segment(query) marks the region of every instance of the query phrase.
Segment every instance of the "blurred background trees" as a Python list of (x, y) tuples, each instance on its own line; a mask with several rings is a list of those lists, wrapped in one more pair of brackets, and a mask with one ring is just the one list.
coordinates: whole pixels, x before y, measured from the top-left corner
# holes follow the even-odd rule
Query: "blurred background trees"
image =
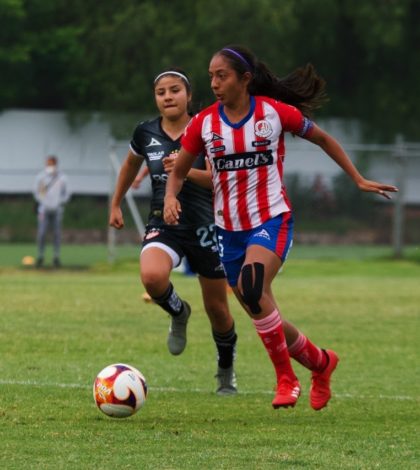
[[(96, 111), (110, 125), (114, 138), (127, 142), (137, 121), (156, 114), (151, 92), (153, 77), (165, 67), (175, 65), (183, 67), (192, 80), (196, 110), (213, 102), (208, 76), (208, 64), (212, 54), (227, 44), (238, 43), (249, 47), (280, 76), (310, 61), (326, 80), (329, 100), (316, 116), (323, 124), (331, 118), (358, 128), (358, 143), (394, 144), (397, 135), (405, 141), (419, 141), (420, 105), (420, 0), (281, 0), (237, 0), (233, 1), (182, 0), (9, 0), (0, 0), (0, 111), (13, 109), (64, 110), (70, 124), (86, 124)], [(390, 227), (391, 205), (381, 203), (381, 211), (377, 210), (378, 201), (357, 191), (346, 176), (340, 175), (330, 181), (321, 180), (316, 173), (310, 181), (301, 174), (287, 171), (286, 182), (295, 210), (299, 230), (362, 231), (362, 224), (368, 229)], [(0, 204), (0, 217), (10, 223), (0, 231), (0, 240), (32, 238), (33, 234), (28, 228), (33, 223), (32, 204), (25, 195)], [(96, 198), (87, 199), (81, 196), (72, 200), (66, 218), (67, 228), (97, 228), (106, 220), (107, 200), (102, 196), (100, 208)], [(417, 198), (413, 214), (406, 222), (417, 221), (407, 232), (408, 241), (418, 240), (420, 230)], [(388, 167), (387, 180), (395, 178), (394, 157), (388, 152), (382, 165)], [(368, 154), (357, 156), (358, 165), (368, 163)]]
[(381, 141), (392, 141), (397, 132), (409, 139), (418, 139), (420, 99), (420, 55), (417, 48), (420, 43), (420, 2), (416, 0), (367, 0), (363, 2), (326, 0), (322, 2), (314, 0), (260, 0), (257, 4), (249, 0), (210, 2), (203, 0), (103, 0), (99, 3), (95, 0), (0, 0), (0, 109), (11, 108), (63, 109), (71, 111), (154, 112), (154, 104), (150, 97), (150, 87), (154, 75), (168, 65), (180, 65), (193, 77), (196, 102), (203, 107), (212, 100), (207, 74), (207, 67), (211, 54), (228, 43), (242, 43), (249, 47), (280, 76), (307, 62), (312, 62), (326, 80), (330, 101), (318, 115), (360, 119), (364, 124), (365, 132)]

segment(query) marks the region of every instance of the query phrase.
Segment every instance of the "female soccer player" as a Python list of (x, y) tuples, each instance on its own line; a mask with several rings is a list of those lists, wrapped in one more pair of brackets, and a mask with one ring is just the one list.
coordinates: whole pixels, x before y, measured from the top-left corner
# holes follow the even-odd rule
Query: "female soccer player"
[(186, 177), (187, 181), (179, 196), (185, 210), (176, 227), (166, 225), (163, 220), (163, 201), (167, 178), (180, 147), (180, 138), (190, 118), (189, 107), (192, 98), (190, 82), (185, 73), (176, 67), (160, 73), (154, 80), (154, 96), (160, 116), (150, 121), (140, 123), (135, 129), (127, 156), (121, 168), (111, 206), (109, 224), (118, 229), (123, 228), (124, 222), (120, 204), (127, 191), (135, 179), (140, 167), (145, 159), (152, 181), (152, 196), (150, 213), (140, 257), (140, 271), (142, 283), (155, 303), (171, 315), (171, 323), (167, 343), (170, 353), (174, 355), (180, 355), (187, 344), (186, 328), (191, 311), (189, 304), (178, 296), (170, 280), (171, 271), (186, 257), (191, 267), (198, 275), (205, 309), (209, 318), (218, 354), (217, 391), (219, 395), (235, 394), (237, 390), (233, 365), (237, 338), (233, 319), (229, 311), (226, 292), (226, 277), (217, 251), (212, 204), (212, 191), (196, 184), (206, 172), (204, 155), (200, 156)]
[(397, 191), (395, 187), (367, 180), (359, 173), (337, 141), (321, 129), (309, 118), (310, 114), (323, 100), (325, 82), (317, 76), (312, 66), (307, 66), (292, 73), (283, 79), (277, 77), (247, 49), (241, 46), (227, 46), (213, 55), (209, 68), (211, 87), (218, 101), (193, 117), (182, 139), (182, 146), (174, 168), (167, 182), (164, 211), (165, 222), (177, 225), (184, 210), (183, 201), (176, 199), (185, 177), (197, 154), (204, 151), (210, 163), (214, 188), (214, 211), (217, 230), (219, 251), (229, 281), (239, 301), (250, 316), (275, 368), (277, 381), (276, 393), (272, 404), (274, 408), (294, 406), (300, 394), (300, 385), (291, 366), (290, 357), (294, 358), (312, 371), (310, 402), (313, 409), (318, 410), (326, 406), (331, 396), (330, 378), (338, 363), (338, 355), (333, 351), (320, 349), (294, 327), (282, 319), (271, 289), (272, 280), (285, 260), (292, 241), (293, 223), (291, 208), (283, 183), (284, 133), (288, 132), (306, 139), (321, 147), (353, 180), (361, 190), (372, 192), (388, 197), (387, 191)]

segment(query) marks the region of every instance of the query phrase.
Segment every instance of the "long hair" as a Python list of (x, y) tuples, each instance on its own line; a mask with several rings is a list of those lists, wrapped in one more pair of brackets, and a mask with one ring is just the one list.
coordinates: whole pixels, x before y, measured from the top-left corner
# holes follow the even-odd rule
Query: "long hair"
[(251, 95), (258, 95), (267, 96), (294, 106), (300, 110), (306, 117), (312, 117), (313, 111), (321, 106), (328, 99), (325, 90), (326, 81), (318, 75), (313, 65), (309, 63), (302, 67), (298, 68), (286, 76), (281, 78), (277, 76), (270, 70), (266, 64), (258, 60), (254, 54), (248, 49), (243, 46), (237, 45), (228, 45), (214, 55), (222, 55), (229, 63), (231, 67), (235, 70), (239, 77), (248, 71), (253, 75), (248, 87), (248, 90)]

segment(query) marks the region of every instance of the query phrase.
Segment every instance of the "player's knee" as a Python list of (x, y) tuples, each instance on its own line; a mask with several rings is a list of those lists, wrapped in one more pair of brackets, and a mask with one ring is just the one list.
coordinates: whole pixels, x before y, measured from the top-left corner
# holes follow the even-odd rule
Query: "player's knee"
[(144, 286), (148, 292), (153, 291), (157, 289), (159, 290), (162, 285), (166, 286), (168, 282), (168, 278), (162, 271), (153, 269), (154, 270), (146, 270), (141, 272), (141, 279)]
[(241, 270), (241, 280), (242, 300), (249, 308), (252, 314), (257, 314), (261, 313), (260, 301), (263, 293), (264, 269), (264, 265), (260, 263), (257, 262), (244, 265)]

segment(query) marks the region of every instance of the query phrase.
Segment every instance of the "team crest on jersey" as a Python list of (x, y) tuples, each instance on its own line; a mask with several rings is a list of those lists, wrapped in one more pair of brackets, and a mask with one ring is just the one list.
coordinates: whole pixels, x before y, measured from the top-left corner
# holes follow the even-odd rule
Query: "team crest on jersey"
[(254, 127), (255, 131), (255, 134), (259, 137), (266, 138), (270, 136), (273, 132), (272, 126), (269, 122), (264, 120), (261, 120), (256, 122)]
[(149, 144), (145, 145), (147, 146), (145, 147), (158, 146), (162, 145), (158, 140), (152, 137), (149, 143)]
[(223, 140), (223, 137), (216, 133), (217, 132), (212, 132), (212, 136), (210, 142), (218, 141), (219, 140)]

